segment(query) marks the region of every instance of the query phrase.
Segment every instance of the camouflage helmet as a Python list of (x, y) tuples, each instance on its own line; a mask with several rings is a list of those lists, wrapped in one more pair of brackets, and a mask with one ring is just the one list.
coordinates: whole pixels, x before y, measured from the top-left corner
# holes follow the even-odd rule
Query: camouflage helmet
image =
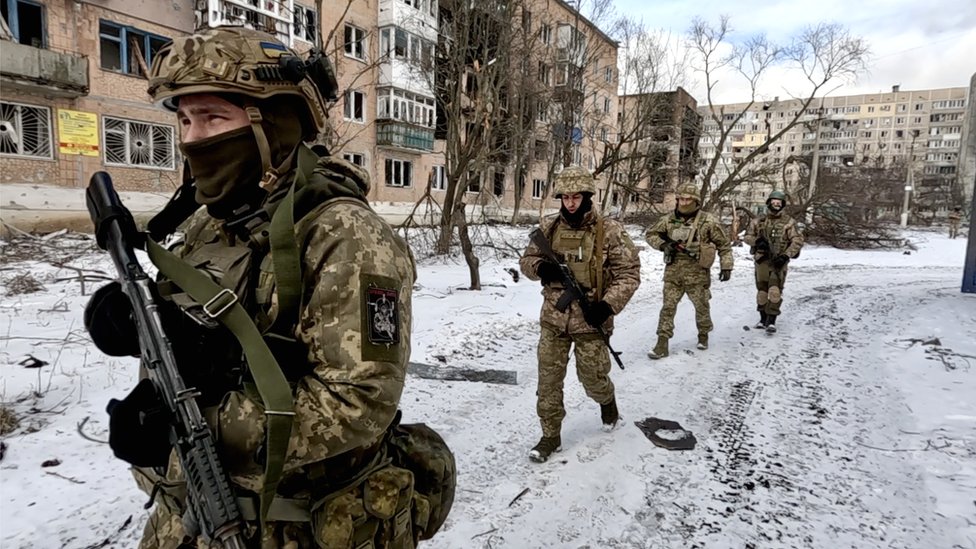
[(702, 202), (697, 188), (691, 184), (685, 184), (680, 186), (676, 190), (676, 198), (687, 198), (692, 199), (699, 203)]
[(781, 200), (784, 205), (786, 204), (787, 198), (786, 194), (782, 191), (778, 190), (773, 190), (768, 196), (766, 202), (767, 206), (770, 202), (770, 201), (775, 199), (777, 200)]
[(556, 198), (560, 198), (563, 194), (584, 193), (595, 194), (595, 182), (592, 174), (584, 168), (579, 166), (573, 166), (563, 169), (555, 178), (554, 193)]
[(188, 36), (177, 38), (165, 45), (155, 54), (150, 72), (148, 92), (154, 101), (159, 102), (172, 111), (176, 109), (176, 101), (180, 96), (201, 93), (223, 93), (238, 94), (258, 99), (265, 99), (279, 95), (291, 95), (303, 101), (316, 126), (305, 130), (307, 138), (324, 129), (326, 121), (326, 104), (319, 89), (306, 74), (306, 67), (295, 51), (288, 48), (273, 36), (267, 33), (242, 27), (223, 26), (204, 30)]

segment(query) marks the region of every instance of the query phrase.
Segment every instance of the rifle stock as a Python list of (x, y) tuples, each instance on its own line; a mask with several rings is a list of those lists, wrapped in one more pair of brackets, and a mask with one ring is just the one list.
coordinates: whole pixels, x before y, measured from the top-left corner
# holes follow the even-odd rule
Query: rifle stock
[[(566, 264), (559, 259), (542, 230), (536, 227), (530, 234), (530, 240), (542, 253), (548, 259), (558, 265), (562, 274), (564, 291), (557, 301), (556, 308), (561, 312), (565, 312), (572, 302), (576, 300), (584, 314), (589, 310), (590, 304), (586, 298), (586, 292), (581, 288), (572, 271)], [(594, 327), (603, 340), (615, 362), (621, 369), (625, 369), (619, 352), (615, 351), (611, 345), (609, 337), (601, 326)]]
[(219, 459), (212, 433), (204, 420), (197, 402), (199, 391), (185, 385), (180, 375), (172, 349), (163, 329), (161, 319), (151, 291), (151, 281), (133, 252), (142, 237), (137, 231), (131, 214), (122, 203), (107, 172), (97, 172), (92, 177), (86, 192), (86, 203), (94, 225), (98, 246), (109, 253), (118, 272), (123, 291), (130, 301), (139, 338), (142, 361), (151, 380), (171, 413), (170, 438), (176, 449), (187, 483), (187, 512), (183, 521), (189, 535), (201, 534), (207, 542), (214, 541), (227, 549), (245, 549), (247, 545), (243, 533), (242, 515), (228, 475)]

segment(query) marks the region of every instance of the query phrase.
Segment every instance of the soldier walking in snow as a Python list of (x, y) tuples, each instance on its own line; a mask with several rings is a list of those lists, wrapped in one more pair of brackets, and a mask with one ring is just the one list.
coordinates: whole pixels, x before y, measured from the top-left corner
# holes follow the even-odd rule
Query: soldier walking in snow
[[(559, 214), (541, 219), (540, 228), (558, 257), (563, 259), (561, 266), (548, 259), (534, 243), (529, 244), (520, 260), (521, 272), (530, 279), (542, 281), (541, 335), (538, 350), (538, 369), (537, 410), (544, 435), (528, 456), (534, 461), (543, 462), (561, 448), (561, 424), (564, 417), (563, 389), (570, 349), (574, 346), (577, 375), (588, 396), (600, 404), (604, 430), (611, 430), (620, 424), (613, 383), (609, 377), (611, 366), (608, 348), (597, 328), (601, 327), (607, 335), (612, 332), (614, 315), (619, 314), (640, 284), (640, 263), (636, 248), (620, 223), (603, 217), (592, 202), (595, 186), (592, 175), (581, 167), (568, 167), (556, 177), (555, 191), (562, 204)], [(560, 300), (566, 291), (562, 268), (569, 268), (586, 295), (589, 305), (585, 311), (575, 299), (561, 310)]]
[(744, 237), (746, 244), (750, 245), (754, 254), (757, 295), (757, 307), (761, 318), (755, 327), (771, 334), (776, 332), (776, 319), (780, 315), (783, 290), (787, 274), (787, 264), (793, 259), (799, 256), (803, 243), (803, 237), (793, 218), (785, 213), (786, 195), (781, 191), (770, 192), (766, 202), (767, 214), (752, 221)]
[(673, 213), (664, 216), (646, 231), (645, 238), (651, 247), (664, 252), (665, 266), (663, 290), (663, 302), (659, 317), (656, 346), (647, 354), (652, 360), (669, 356), (668, 343), (674, 332), (674, 317), (681, 298), (686, 294), (695, 307), (698, 332), (698, 349), (708, 349), (708, 333), (714, 328), (710, 316), (710, 269), (717, 253), (720, 257), (720, 281), (729, 281), (733, 265), (733, 259), (730, 242), (718, 220), (714, 215), (700, 210), (700, 199), (695, 185), (682, 185), (677, 192), (677, 204)]
[(954, 239), (958, 235), (962, 216), (960, 207), (956, 206), (948, 215), (949, 227), (949, 238)]

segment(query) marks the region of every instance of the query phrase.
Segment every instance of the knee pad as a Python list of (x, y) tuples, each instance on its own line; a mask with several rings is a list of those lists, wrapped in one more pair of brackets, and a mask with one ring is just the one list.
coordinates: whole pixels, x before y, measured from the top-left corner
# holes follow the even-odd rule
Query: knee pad
[(761, 291), (757, 292), (757, 304), (761, 306), (766, 304), (769, 299), (769, 297), (766, 291)]
[(782, 300), (782, 290), (778, 287), (770, 287), (768, 294), (768, 298), (770, 302), (777, 303)]

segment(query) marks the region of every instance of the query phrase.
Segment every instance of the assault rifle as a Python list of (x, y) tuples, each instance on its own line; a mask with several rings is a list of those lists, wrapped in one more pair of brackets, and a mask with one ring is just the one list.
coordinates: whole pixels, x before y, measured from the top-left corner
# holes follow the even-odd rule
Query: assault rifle
[(697, 255), (687, 249), (684, 245), (682, 241), (676, 241), (671, 238), (665, 231), (658, 232), (658, 235), (665, 243), (669, 244), (673, 243), (675, 244), (674, 249), (679, 252), (683, 253), (693, 259), (697, 260), (699, 259)]
[(144, 243), (145, 236), (137, 232), (131, 212), (122, 204), (107, 172), (97, 172), (92, 177), (86, 192), (87, 207), (95, 227), (96, 240), (100, 248), (109, 252), (118, 272), (123, 291), (130, 301), (139, 339), (142, 363), (172, 416), (169, 437), (177, 452), (187, 485), (187, 513), (183, 521), (189, 535), (201, 534), (206, 541), (217, 541), (224, 549), (245, 549), (242, 515), (228, 475), (220, 462), (212, 434), (202, 415), (196, 399), (201, 395), (198, 390), (186, 386), (180, 375), (171, 346), (164, 332), (157, 306), (150, 290), (150, 279), (135, 257), (134, 248)]
[[(530, 240), (542, 253), (546, 258), (556, 264), (560, 269), (564, 291), (556, 303), (557, 310), (564, 313), (573, 301), (577, 302), (584, 314), (588, 311), (591, 305), (586, 298), (586, 292), (581, 288), (572, 271), (564, 262), (560, 261), (543, 232), (539, 227), (530, 232)], [(614, 360), (620, 368), (625, 369), (619, 356), (621, 353), (614, 350), (610, 343), (609, 337), (601, 326), (596, 326), (597, 333), (601, 336)]]

